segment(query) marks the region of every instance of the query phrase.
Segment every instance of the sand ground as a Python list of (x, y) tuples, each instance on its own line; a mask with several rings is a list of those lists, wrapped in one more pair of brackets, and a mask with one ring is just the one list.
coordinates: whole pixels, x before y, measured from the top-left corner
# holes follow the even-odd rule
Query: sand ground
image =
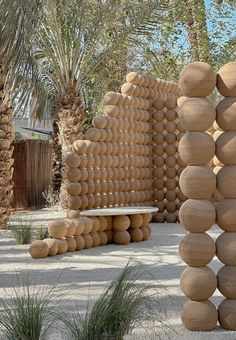
[[(0, 230), (0, 294), (4, 294), (3, 286), (10, 284), (15, 280), (17, 273), (28, 273), (33, 280), (36, 287), (50, 287), (57, 285), (54, 293), (61, 296), (58, 300), (61, 310), (79, 304), (81, 309), (85, 308), (88, 299), (93, 302), (102, 291), (108, 282), (116, 276), (129, 260), (139, 266), (143, 273), (140, 284), (148, 283), (150, 287), (150, 292), (158, 295), (159, 311), (155, 322), (148, 322), (137, 327), (128, 339), (205, 339), (236, 339), (236, 332), (227, 332), (219, 328), (212, 332), (189, 332), (182, 327), (180, 317), (181, 306), (186, 300), (179, 288), (179, 277), (185, 266), (178, 255), (178, 245), (185, 232), (180, 224), (152, 224), (153, 233), (150, 240), (140, 243), (135, 243), (125, 246), (109, 245), (47, 258), (38, 260), (31, 259), (28, 253), (28, 246), (17, 246), (10, 230)], [(37, 225), (46, 225), (47, 221), (65, 216), (64, 212), (54, 208), (30, 212), (21, 214)], [(222, 266), (215, 257), (209, 267), (216, 271)], [(215, 238), (222, 232), (215, 225), (209, 233)], [(222, 298), (217, 290), (212, 299), (218, 306)], [(60, 339), (60, 332), (53, 332), (51, 339)]]

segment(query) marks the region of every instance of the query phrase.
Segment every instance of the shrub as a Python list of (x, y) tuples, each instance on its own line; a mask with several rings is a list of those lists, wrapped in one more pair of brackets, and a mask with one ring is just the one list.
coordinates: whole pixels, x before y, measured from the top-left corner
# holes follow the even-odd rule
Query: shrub
[(56, 191), (56, 193), (50, 185), (47, 191), (46, 189), (43, 193), (42, 191), (42, 195), (46, 202), (46, 207), (50, 208), (51, 207), (58, 205), (59, 201), (59, 191)]
[(42, 240), (45, 239), (49, 237), (48, 229), (44, 227), (40, 226), (40, 227), (36, 229), (36, 237), (34, 237), (38, 240)]
[(20, 245), (27, 244), (31, 243), (32, 239), (32, 222), (26, 219), (19, 219), (14, 222), (14, 225), (11, 225), (10, 228), (12, 231), (15, 238), (17, 244)]

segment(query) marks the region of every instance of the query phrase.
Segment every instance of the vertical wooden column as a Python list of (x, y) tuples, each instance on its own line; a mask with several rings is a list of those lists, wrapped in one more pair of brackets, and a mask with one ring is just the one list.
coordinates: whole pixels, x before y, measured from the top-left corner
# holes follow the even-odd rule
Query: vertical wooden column
[(217, 311), (215, 306), (208, 300), (214, 292), (217, 286), (217, 282), (215, 274), (207, 265), (210, 263), (215, 255), (215, 245), (214, 241), (206, 232), (215, 222), (215, 209), (211, 201), (216, 185), (216, 178), (211, 167), (207, 164), (213, 159), (215, 152), (215, 144), (211, 135), (206, 132), (212, 125), (215, 119), (215, 109), (212, 103), (206, 97), (214, 90), (216, 83), (216, 74), (208, 64), (201, 62), (195, 62), (185, 67), (181, 73), (180, 78), (180, 86), (183, 93), (186, 97), (180, 107), (179, 118), (187, 132), (182, 137), (179, 144), (179, 155), (184, 162), (188, 165), (181, 174), (180, 179), (180, 189), (189, 199), (181, 206), (179, 214), (180, 221), (184, 227), (188, 232), (185, 237), (181, 240), (179, 247), (179, 252), (182, 259), (188, 266), (181, 275), (180, 283), (182, 291), (189, 299), (183, 307), (181, 316), (183, 324), (187, 329), (200, 331), (207, 330), (211, 330), (216, 326), (217, 320)]
[(223, 130), (216, 140), (216, 158), (224, 165), (217, 173), (217, 189), (223, 200), (217, 204), (217, 222), (219, 226), (224, 232), (218, 238), (216, 242), (217, 252), (217, 256), (224, 265), (218, 273), (217, 277), (219, 290), (225, 298), (221, 303), (219, 307), (219, 321), (222, 327), (231, 330), (236, 330), (236, 62), (232, 62), (223, 66), (219, 71), (217, 77), (217, 87), (219, 91), (225, 98), (221, 100), (217, 107), (217, 113), (216, 122), (221, 130)]

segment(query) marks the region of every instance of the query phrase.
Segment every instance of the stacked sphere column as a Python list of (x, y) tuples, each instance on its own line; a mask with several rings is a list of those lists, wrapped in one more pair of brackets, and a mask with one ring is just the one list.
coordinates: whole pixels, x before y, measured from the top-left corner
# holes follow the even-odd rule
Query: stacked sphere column
[(182, 191), (189, 199), (181, 206), (179, 215), (180, 221), (184, 227), (188, 232), (185, 237), (181, 240), (179, 247), (179, 252), (182, 259), (188, 266), (181, 275), (180, 282), (181, 288), (183, 292), (189, 299), (182, 308), (181, 318), (184, 325), (187, 329), (200, 331), (207, 330), (212, 330), (216, 325), (218, 317), (216, 308), (209, 299), (217, 288), (217, 282), (215, 273), (207, 266), (212, 260), (215, 255), (215, 245), (214, 241), (206, 232), (215, 222), (215, 210), (214, 206), (211, 202), (216, 186), (216, 178), (211, 167), (207, 164), (213, 159), (215, 152), (215, 144), (211, 135), (205, 131), (209, 129), (213, 123), (215, 118), (215, 108), (206, 97), (210, 94), (215, 87), (216, 81), (216, 74), (208, 64), (200, 62), (194, 62), (183, 69), (180, 78), (180, 86), (186, 98), (180, 107), (179, 116), (180, 121), (187, 131), (180, 140), (179, 147), (179, 154), (182, 160), (188, 165), (183, 171), (180, 177), (180, 187)]
[(217, 216), (217, 223), (224, 232), (219, 236), (216, 242), (217, 256), (224, 265), (217, 274), (218, 284), (218, 289), (225, 298), (218, 307), (219, 321), (222, 327), (229, 330), (236, 330), (236, 62), (232, 62), (223, 66), (219, 71), (217, 77), (217, 87), (219, 91), (225, 98), (221, 100), (217, 107), (217, 114), (216, 121), (220, 129), (224, 130), (216, 140), (216, 157), (224, 166), (217, 172), (217, 188), (219, 193), (223, 200), (217, 204), (216, 208)]

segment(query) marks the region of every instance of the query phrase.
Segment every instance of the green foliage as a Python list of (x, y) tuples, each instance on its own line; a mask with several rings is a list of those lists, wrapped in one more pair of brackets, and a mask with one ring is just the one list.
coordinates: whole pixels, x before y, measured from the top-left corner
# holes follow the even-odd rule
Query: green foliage
[(12, 231), (17, 244), (20, 245), (27, 244), (31, 243), (32, 239), (32, 224), (30, 220), (26, 219), (19, 219), (15, 220), (13, 225), (9, 226)]
[(11, 287), (3, 288), (4, 294), (0, 298), (0, 330), (4, 335), (4, 339), (9, 340), (45, 340), (49, 339), (49, 335), (56, 324), (56, 321), (50, 309), (49, 303), (52, 301), (52, 293), (53, 289), (48, 291), (42, 290), (37, 290), (30, 281), (28, 275), (27, 277), (21, 276), (17, 276), (17, 282), (12, 284)]
[(36, 229), (36, 237), (34, 237), (38, 240), (42, 240), (45, 239), (49, 237), (48, 229), (44, 227), (40, 226), (40, 227)]
[(42, 192), (42, 195), (46, 202), (46, 207), (53, 207), (57, 205), (58, 205), (59, 201), (59, 193), (58, 191), (54, 191), (52, 186), (49, 186), (48, 190), (44, 190), (46, 191)]
[(68, 313), (61, 318), (65, 325), (65, 339), (84, 340), (91, 339), (95, 340), (108, 339), (121, 339), (126, 334), (131, 333), (132, 329), (146, 319), (151, 320), (157, 311), (154, 307), (154, 303), (151, 297), (147, 295), (148, 286), (144, 284), (140, 287), (137, 282), (140, 277), (140, 273), (136, 267), (133, 267), (128, 264), (122, 271), (117, 278), (112, 281), (104, 292), (103, 292), (90, 311), (88, 305), (85, 315), (78, 310), (68, 317)]

